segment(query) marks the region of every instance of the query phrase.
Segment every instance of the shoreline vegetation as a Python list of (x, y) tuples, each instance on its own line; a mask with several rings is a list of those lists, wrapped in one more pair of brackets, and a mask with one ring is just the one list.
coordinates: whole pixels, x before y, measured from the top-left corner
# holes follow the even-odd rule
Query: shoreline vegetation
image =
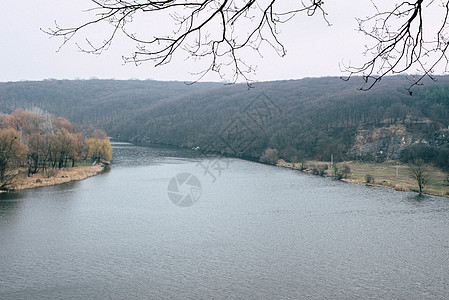
[[(379, 163), (356, 161), (346, 161), (335, 164), (341, 169), (345, 166), (350, 167), (350, 172), (346, 178), (340, 178), (339, 180), (349, 183), (362, 184), (368, 186), (387, 188), (399, 191), (412, 192), (419, 192), (416, 181), (411, 176), (409, 167), (405, 164), (399, 164), (394, 161)], [(29, 176), (22, 170), (21, 174), (17, 175), (11, 184), (9, 189), (4, 190), (0, 189), (0, 193), (57, 185), (75, 181), (80, 181), (97, 175), (103, 173), (109, 162), (99, 162), (98, 164), (90, 165), (79, 165), (58, 169), (52, 169), (52, 174), (37, 173)], [(299, 163), (287, 162), (281, 158), (275, 161), (265, 161), (261, 160), (260, 162), (280, 167), (293, 169), (306, 173), (319, 176), (335, 178), (329, 162), (322, 161), (310, 160)], [(431, 166), (426, 166), (427, 175), (429, 179), (423, 193), (426, 194), (445, 197), (449, 198), (449, 185), (448, 176), (441, 169)], [(321, 169), (323, 173), (317, 174), (313, 169)]]
[[(363, 184), (369, 186), (388, 188), (399, 191), (414, 192), (419, 193), (418, 186), (416, 180), (411, 177), (410, 171), (408, 165), (398, 164), (396, 162), (372, 163), (357, 161), (347, 161), (336, 164), (340, 167), (348, 166), (351, 171), (347, 178), (339, 179), (342, 181), (350, 183)], [(449, 198), (449, 184), (447, 176), (444, 172), (437, 168), (432, 166), (426, 166), (428, 181), (422, 193)], [(301, 163), (292, 163), (279, 159), (275, 164), (275, 166), (289, 168), (318, 176), (321, 174), (314, 174), (312, 166), (317, 167), (329, 165), (329, 162), (319, 161), (308, 161)], [(326, 169), (321, 175), (325, 177), (334, 177), (331, 169)]]
[(0, 190), (5, 192), (30, 188), (55, 185), (72, 181), (82, 180), (100, 173), (112, 158), (112, 148), (110, 144), (110, 139), (104, 131), (91, 126), (83, 128), (61, 117), (57, 117), (39, 109), (29, 110), (17, 109), (10, 114), (0, 114)]
[[(344, 82), (338, 77), (312, 78), (257, 83), (257, 89), (248, 90), (242, 85), (223, 86), (219, 84), (202, 83), (188, 88), (181, 82), (94, 80), (61, 80), (34, 82), (0, 83), (0, 112), (13, 112), (12, 116), (0, 114), (0, 178), (0, 190), (2, 185), (2, 177), (21, 167), (28, 167), (30, 173), (71, 165), (73, 161), (92, 162), (98, 149), (102, 153), (107, 141), (89, 129), (90, 124), (98, 124), (111, 137), (136, 144), (147, 144), (194, 149), (201, 152), (235, 157), (274, 165), (281, 158), (288, 162), (315, 161), (327, 161), (328, 169), (324, 171), (328, 176), (370, 185), (376, 185), (402, 190), (413, 190), (445, 196), (449, 189), (449, 90), (449, 76), (437, 76), (438, 83), (430, 81), (414, 90), (412, 97), (401, 88), (407, 80), (406, 76), (399, 75), (386, 78), (382, 89), (375, 89), (367, 93), (356, 93), (357, 87), (354, 82)], [(434, 165), (447, 174), (438, 174), (436, 179), (422, 177), (421, 171)], [(343, 163), (339, 164), (337, 175), (329, 160), (338, 162), (351, 161), (349, 177)], [(18, 151), (2, 151), (2, 136), (4, 141), (21, 141), (3, 144)], [(35, 117), (28, 112), (12, 111), (21, 106), (39, 114)], [(416, 174), (412, 176), (408, 164), (415, 165)], [(396, 162), (400, 162), (398, 180), (396, 176)], [(42, 112), (46, 110), (63, 118), (58, 118)], [(9, 158), (2, 160), (3, 153), (9, 152)], [(67, 120), (81, 124), (72, 127)], [(360, 164), (354, 161), (377, 163)]]
[(67, 168), (58, 169), (54, 169), (54, 174), (51, 174), (51, 176), (47, 176), (43, 173), (39, 173), (28, 176), (25, 174), (21, 174), (16, 177), (8, 190), (0, 190), (0, 193), (14, 192), (15, 191), (35, 188), (58, 185), (75, 181), (80, 181), (95, 176), (104, 172), (106, 165), (100, 164), (88, 166), (78, 166)]

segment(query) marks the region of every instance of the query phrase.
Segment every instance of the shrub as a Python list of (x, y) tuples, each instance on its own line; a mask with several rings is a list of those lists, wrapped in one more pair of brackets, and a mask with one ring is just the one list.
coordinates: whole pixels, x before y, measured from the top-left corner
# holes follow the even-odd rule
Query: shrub
[(49, 178), (54, 176), (58, 173), (57, 172), (56, 168), (47, 168), (46, 171), (46, 177)]
[(351, 173), (351, 169), (350, 169), (349, 165), (344, 165), (342, 171), (341, 170), (343, 178), (347, 178), (349, 177)]
[(326, 170), (328, 170), (328, 165), (326, 164), (322, 165), (313, 165), (311, 166), (311, 170), (312, 174), (321, 176), (325, 176), (326, 174)]
[(344, 165), (343, 168), (339, 169), (337, 166), (337, 164), (334, 164), (332, 168), (334, 177), (340, 180), (344, 178), (348, 178), (350, 176), (351, 170), (349, 166), (348, 165)]
[(374, 184), (375, 183), (375, 179), (374, 176), (370, 174), (366, 174), (365, 177), (365, 179), (366, 183), (370, 184)]
[(263, 162), (270, 164), (276, 164), (279, 158), (278, 154), (278, 150), (270, 148), (269, 148), (265, 150), (264, 154), (260, 157), (260, 161)]

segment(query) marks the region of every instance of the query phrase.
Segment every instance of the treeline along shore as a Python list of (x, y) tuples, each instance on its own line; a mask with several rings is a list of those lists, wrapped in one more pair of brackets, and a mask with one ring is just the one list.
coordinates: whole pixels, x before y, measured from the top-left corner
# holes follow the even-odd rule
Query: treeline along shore
[(0, 191), (7, 191), (59, 184), (75, 180), (81, 180), (100, 173), (109, 162), (112, 156), (112, 150), (109, 139), (104, 131), (91, 127), (83, 130), (77, 125), (64, 118), (55, 116), (38, 109), (31, 111), (18, 109), (9, 114), (0, 114)]
[[(276, 155), (285, 162), (300, 165), (305, 161), (328, 161), (328, 174), (341, 173), (345, 167), (331, 166), (331, 157), (334, 163), (353, 162), (367, 163), (362, 180), (371, 182), (370, 176), (374, 177), (376, 185), (388, 180), (372, 172), (367, 168), (386, 163), (399, 164), (410, 171), (417, 170), (418, 179), (409, 178), (420, 192), (430, 189), (433, 179), (419, 174), (435, 167), (446, 175), (438, 179), (439, 189), (448, 191), (446, 176), (449, 172), (449, 76), (436, 76), (434, 81), (422, 81), (423, 85), (413, 87), (412, 94), (405, 89), (411, 84), (406, 76), (391, 76), (383, 78), (380, 84), (365, 92), (359, 90), (362, 78), (353, 77), (349, 82), (333, 77), (255, 83), (250, 90), (245, 84), (225, 85), (214, 83), (202, 83), (187, 85), (181, 82), (171, 82), (128, 80), (58, 80), (0, 83), (0, 111), (9, 114), (18, 108), (32, 110), (36, 107), (78, 123), (84, 128), (94, 127), (101, 128), (117, 140), (135, 143), (167, 145), (195, 149), (206, 153), (213, 152), (255, 160), (267, 160), (267, 149), (276, 150)], [(357, 166), (348, 164), (353, 171), (350, 176), (355, 176)], [(398, 189), (409, 184), (397, 183)]]

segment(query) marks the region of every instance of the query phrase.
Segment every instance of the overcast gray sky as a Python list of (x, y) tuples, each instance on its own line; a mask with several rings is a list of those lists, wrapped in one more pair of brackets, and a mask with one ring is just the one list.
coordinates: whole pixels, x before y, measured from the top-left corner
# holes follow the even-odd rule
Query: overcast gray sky
[[(39, 80), (50, 78), (61, 79), (73, 79), (77, 78), (88, 79), (92, 77), (102, 78), (131, 79), (129, 78), (167, 80), (195, 80), (190, 72), (200, 71), (192, 61), (185, 61), (184, 53), (180, 53), (170, 65), (155, 68), (151, 62), (136, 66), (132, 64), (124, 65), (121, 56), (129, 54), (133, 50), (132, 45), (119, 42), (113, 44), (109, 51), (97, 56), (82, 53), (72, 44), (66, 45), (60, 52), (56, 52), (62, 40), (50, 38), (39, 30), (42, 28), (52, 27), (56, 19), (61, 26), (79, 25), (83, 15), (81, 10), (91, 7), (90, 0), (25, 0), (21, 1), (8, 1), (3, 4), (0, 22), (0, 81)], [(258, 65), (258, 72), (251, 78), (257, 81), (278, 80), (337, 75), (342, 75), (339, 65), (342, 61), (355, 64), (363, 59), (362, 53), (366, 38), (355, 30), (357, 26), (356, 16), (363, 17), (373, 12), (373, 7), (370, 0), (357, 0), (331, 1), (326, 4), (332, 26), (328, 27), (321, 17), (308, 17), (304, 15), (298, 15), (283, 29), (280, 37), (287, 49), (287, 57), (279, 58), (274, 51), (268, 49), (263, 52), (264, 59), (254, 56), (253, 63)], [(209, 75), (206, 80), (220, 81), (215, 75)]]

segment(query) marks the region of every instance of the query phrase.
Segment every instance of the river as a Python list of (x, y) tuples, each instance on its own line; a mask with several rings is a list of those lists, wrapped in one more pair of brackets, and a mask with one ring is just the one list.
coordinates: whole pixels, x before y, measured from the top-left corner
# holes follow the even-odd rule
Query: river
[(78, 182), (0, 195), (0, 299), (297, 299), (375, 299), (384, 298), (407, 299), (449, 299), (449, 200), (443, 198), (346, 183), (306, 174), (297, 171), (231, 158), (201, 157), (199, 152), (161, 147), (147, 147), (116, 143), (111, 169), (103, 174)]

